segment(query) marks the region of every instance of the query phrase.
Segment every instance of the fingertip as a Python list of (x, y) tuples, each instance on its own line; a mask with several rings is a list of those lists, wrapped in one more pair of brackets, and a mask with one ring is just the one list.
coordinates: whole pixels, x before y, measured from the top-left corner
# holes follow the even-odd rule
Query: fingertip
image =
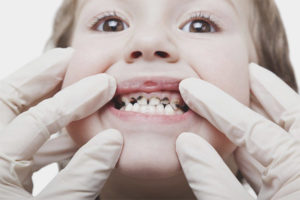
[(195, 81), (199, 81), (201, 79), (192, 77), (190, 78), (188, 78), (181, 81), (179, 85), (179, 90), (181, 91), (186, 88), (193, 87), (191, 86), (195, 85)]
[(251, 75), (255, 75), (256, 77), (260, 75), (260, 77), (262, 73), (266, 74), (265, 73), (271, 74), (269, 73), (273, 74), (274, 73), (261, 66), (256, 63), (253, 63), (253, 62), (249, 64), (249, 70)]
[[(110, 75), (105, 73), (103, 73), (95, 75), (96, 78), (100, 80), (99, 86), (101, 84), (103, 86), (108, 89), (108, 94), (107, 94), (110, 100), (114, 95), (115, 93), (117, 88), (117, 84), (115, 79), (114, 77)], [(106, 80), (105, 84), (104, 82), (103, 84), (103, 80)]]
[(177, 137), (176, 142), (176, 150), (178, 150), (183, 151), (181, 150), (192, 148), (190, 147), (194, 145), (194, 144), (200, 140), (200, 143), (202, 139), (203, 140), (201, 137), (193, 133), (189, 132), (184, 132), (182, 133)]
[(66, 48), (57, 48), (51, 49), (46, 52), (46, 56), (48, 53), (48, 55), (52, 57), (52, 56), (55, 57), (68, 57), (72, 55), (74, 51), (74, 48), (70, 47)]
[(123, 144), (123, 137), (121, 133), (118, 130), (114, 129), (108, 129), (99, 133), (93, 138), (95, 141), (95, 142), (103, 144), (104, 142), (107, 145), (117, 145), (122, 146)]
[(188, 132), (182, 132), (184, 133), (180, 134), (176, 140), (176, 150), (177, 152), (181, 151), (192, 151), (193, 149), (200, 152), (204, 152), (208, 149), (215, 151), (215, 150), (205, 139), (198, 135), (194, 133)]

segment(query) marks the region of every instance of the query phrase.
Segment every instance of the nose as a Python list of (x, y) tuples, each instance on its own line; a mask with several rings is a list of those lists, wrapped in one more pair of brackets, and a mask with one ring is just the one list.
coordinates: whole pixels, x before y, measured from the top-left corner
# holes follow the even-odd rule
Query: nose
[(171, 63), (177, 62), (179, 58), (178, 51), (175, 45), (171, 40), (171, 38), (167, 36), (167, 34), (162, 31), (150, 31), (145, 30), (138, 33), (134, 35), (129, 39), (125, 53), (125, 58), (126, 62), (131, 63), (142, 59), (148, 61), (160, 60)]

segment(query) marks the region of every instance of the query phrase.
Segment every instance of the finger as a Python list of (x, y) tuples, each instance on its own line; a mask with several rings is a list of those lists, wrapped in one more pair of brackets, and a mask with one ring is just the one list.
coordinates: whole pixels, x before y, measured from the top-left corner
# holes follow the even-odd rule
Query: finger
[(235, 199), (252, 199), (235, 177), (212, 146), (199, 136), (191, 133), (183, 133), (176, 139), (176, 151), (185, 175), (197, 199), (213, 200), (220, 199), (226, 199), (230, 200)]
[(45, 166), (51, 163), (56, 162), (62, 162), (71, 158), (78, 149), (79, 148), (77, 144), (72, 140), (68, 134), (65, 129), (62, 129), (61, 134), (54, 138), (47, 141), (37, 152), (34, 156), (33, 158), (34, 166), (33, 171), (36, 171)]
[[(32, 187), (31, 183), (31, 179), (32, 171), (30, 170), (31, 162), (29, 161), (15, 161), (10, 158), (1, 152), (0, 153), (0, 177), (1, 175), (0, 182), (0, 199), (10, 200), (21, 199), (32, 199), (32, 195), (28, 192), (31, 192)], [(16, 176), (16, 171), (19, 175), (20, 176)]]
[(253, 63), (249, 65), (251, 89), (253, 93), (264, 108), (274, 121), (286, 130), (289, 131), (292, 129), (297, 131), (292, 132), (299, 132), (300, 124), (300, 96), (290, 87), (283, 81), (273, 73)]
[(266, 169), (256, 160), (247, 152), (245, 148), (237, 148), (235, 152), (234, 153), (236, 162), (243, 176), (247, 181), (250, 185), (257, 195), (262, 185), (262, 175), (263, 173)]
[(50, 97), (52, 95), (59, 90), (59, 84), (63, 79), (68, 65), (67, 64), (74, 49), (70, 48), (65, 49), (54, 49), (48, 52), (34, 61), (21, 68), (11, 75), (6, 78), (0, 82), (0, 129), (8, 123), (14, 118), (18, 115), (24, 111), (33, 104), (36, 103), (46, 96)]
[(0, 134), (0, 152), (4, 152), (11, 157), (20, 160), (26, 160), (32, 158), (33, 155), (50, 136), (50, 134), (54, 133), (60, 130), (71, 122), (74, 121), (79, 120), (95, 112), (112, 98), (116, 89), (116, 82), (112, 77), (106, 74), (99, 74), (84, 79), (66, 88), (58, 93), (52, 98), (43, 101), (36, 106), (21, 114), (17, 117), (5, 128), (4, 133), (6, 134)]
[(110, 129), (98, 134), (78, 151), (70, 162), (38, 196), (37, 199), (48, 200), (46, 199), (52, 200), (55, 195), (55, 200), (95, 200), (101, 190), (111, 171), (115, 166), (121, 153), (123, 142), (122, 135), (116, 130)]
[(249, 108), (250, 108), (257, 113), (258, 113), (263, 116), (267, 119), (271, 120), (273, 119), (269, 116), (268, 112), (267, 114), (266, 112), (260, 103), (255, 96), (251, 93), (250, 94), (250, 103)]
[(220, 131), (226, 135), (232, 142), (238, 146), (243, 147), (257, 160), (264, 166), (270, 165), (275, 158), (282, 158), (280, 155), (287, 153), (290, 146), (294, 146), (294, 144), (290, 137), (283, 129), (247, 107), (242, 104), (218, 88), (209, 83), (199, 79), (192, 78), (181, 81), (179, 88), (183, 98), (190, 108), (205, 118)]

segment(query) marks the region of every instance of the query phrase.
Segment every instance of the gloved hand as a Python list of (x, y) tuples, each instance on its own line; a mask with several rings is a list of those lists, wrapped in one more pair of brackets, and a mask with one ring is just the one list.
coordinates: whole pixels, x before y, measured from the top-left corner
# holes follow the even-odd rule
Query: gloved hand
[[(200, 79), (192, 78), (182, 81), (180, 85), (180, 91), (184, 100), (192, 110), (205, 118), (219, 130), (225, 134), (231, 141), (239, 147), (239, 152), (247, 152), (242, 160), (238, 161), (238, 165), (249, 182), (254, 183), (254, 186), (258, 192), (258, 199), (268, 200), (272, 199), (289, 200), (299, 199), (300, 193), (300, 143), (296, 136), (299, 135), (300, 96), (275, 75), (271, 72), (261, 67), (251, 63), (249, 67), (251, 84), (251, 91), (262, 107), (274, 122), (261, 115), (240, 103), (232, 97), (216, 87)], [(176, 142), (176, 150), (182, 167), (191, 187), (198, 199), (205, 199), (209, 200), (220, 199), (253, 199), (242, 187), (215, 150), (203, 138), (191, 133), (183, 133), (178, 138)]]
[[(49, 51), (42, 56), (18, 70), (14, 73), (3, 80), (0, 80), (0, 130), (4, 128), (8, 123), (21, 113), (27, 110), (42, 100), (52, 96), (59, 91), (66, 72), (69, 60), (71, 57), (73, 50), (72, 48), (62, 49), (58, 48)], [(62, 129), (57, 137), (49, 139), (38, 151), (33, 158), (33, 171), (37, 171), (42, 167), (54, 162), (59, 162), (71, 158), (78, 149), (78, 147), (66, 132), (66, 130)], [(24, 185), (25, 189), (30, 193), (32, 190), (32, 182), (30, 178)]]
[[(57, 93), (54, 97), (46, 99), (34, 107), (28, 108), (57, 89), (52, 80), (59, 76), (62, 79), (57, 79), (57, 83), (62, 80), (66, 68), (62, 69), (59, 65), (49, 66), (46, 58), (56, 55), (59, 58), (64, 57), (68, 50), (54, 50), (41, 58), (39, 62), (34, 63), (22, 69), (15, 74), (16, 79), (11, 78), (0, 86), (1, 91), (11, 92), (15, 92), (15, 96), (8, 93), (1, 94), (1, 116), (2, 128), (0, 134), (0, 199), (32, 199), (32, 195), (25, 190), (23, 186), (30, 178), (32, 174), (34, 165), (33, 160), (33, 156), (38, 150), (49, 138), (51, 134), (57, 132), (71, 122), (81, 119), (95, 112), (108, 101), (112, 98), (116, 89), (116, 84), (113, 78), (105, 74), (100, 74), (83, 79), (77, 83), (68, 87)], [(73, 199), (83, 199), (94, 200), (98, 195), (111, 171), (114, 167), (120, 155), (122, 147), (123, 141), (121, 134), (117, 130), (110, 129), (100, 133), (93, 138), (76, 153), (71, 161), (35, 199)], [(60, 74), (55, 77), (45, 76), (39, 76), (30, 78), (31, 72), (36, 75), (36, 71), (28, 71), (26, 74), (26, 70), (33, 69), (39, 70), (43, 65), (49, 67), (48, 72), (52, 74)], [(45, 84), (42, 91), (40, 85), (34, 85), (41, 82), (41, 77)], [(17, 83), (23, 87), (19, 88)]]

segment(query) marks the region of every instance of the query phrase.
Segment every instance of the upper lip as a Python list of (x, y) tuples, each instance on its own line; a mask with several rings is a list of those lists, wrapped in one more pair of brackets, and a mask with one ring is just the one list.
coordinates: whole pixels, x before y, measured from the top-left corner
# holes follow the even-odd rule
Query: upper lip
[(138, 77), (140, 78), (135, 78), (127, 80), (120, 82), (117, 84), (117, 88), (116, 95), (132, 93), (139, 92), (144, 92), (148, 93), (160, 91), (173, 91), (178, 92), (179, 90), (179, 83), (180, 83), (182, 79), (175, 78), (169, 77)]

